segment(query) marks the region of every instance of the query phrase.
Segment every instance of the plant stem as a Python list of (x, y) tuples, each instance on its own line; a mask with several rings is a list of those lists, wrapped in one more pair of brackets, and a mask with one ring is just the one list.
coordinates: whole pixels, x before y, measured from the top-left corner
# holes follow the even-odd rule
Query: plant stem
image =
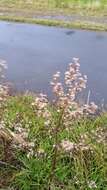
[(57, 162), (58, 152), (58, 146), (59, 142), (58, 135), (60, 131), (60, 127), (62, 123), (63, 113), (64, 113), (64, 109), (62, 110), (61, 111), (56, 127), (55, 128), (54, 136), (55, 138), (55, 144), (52, 160), (52, 166), (50, 176), (50, 183), (52, 181), (54, 176)]

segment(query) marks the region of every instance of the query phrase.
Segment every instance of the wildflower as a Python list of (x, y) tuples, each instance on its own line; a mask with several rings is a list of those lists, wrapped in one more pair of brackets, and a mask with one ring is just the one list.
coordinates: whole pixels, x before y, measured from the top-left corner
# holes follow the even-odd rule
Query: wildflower
[(50, 120), (51, 116), (51, 114), (48, 109), (48, 103), (49, 105), (47, 98), (47, 96), (41, 93), (42, 94), (38, 94), (40, 95), (36, 97), (35, 98), (34, 102), (32, 102), (32, 105), (35, 109), (36, 113), (38, 117), (42, 117), (46, 120)]
[(49, 127), (50, 123), (50, 120), (48, 120), (44, 122), (45, 127)]
[(62, 142), (60, 144), (61, 148), (66, 152), (73, 152), (75, 148), (75, 144), (67, 140), (62, 140)]
[(94, 114), (98, 108), (98, 106), (93, 102), (92, 102), (89, 104), (84, 105), (84, 113), (89, 114)]
[(88, 182), (88, 186), (90, 189), (97, 188), (97, 186), (95, 182), (95, 181), (92, 180)]
[(79, 58), (74, 57), (73, 60), (76, 64), (77, 63), (79, 62)]
[[(78, 118), (85, 114), (93, 114), (96, 112), (97, 108), (97, 107), (93, 102), (89, 104), (83, 105), (80, 106), (80, 105), (76, 103), (76, 99), (78, 94), (79, 93), (84, 89), (86, 88), (87, 78), (86, 74), (82, 76), (80, 69), (79, 59), (74, 57), (73, 62), (74, 63), (70, 63), (68, 69), (65, 73), (65, 87), (64, 89), (62, 83), (59, 82), (60, 77), (60, 73), (58, 71), (54, 76), (53, 74), (53, 79), (51, 83), (52, 89), (53, 92), (56, 98), (56, 105), (58, 110), (63, 109), (63, 120), (64, 125), (68, 126), (70, 122), (71, 124), (72, 119)], [(54, 101), (55, 103), (55, 100)]]

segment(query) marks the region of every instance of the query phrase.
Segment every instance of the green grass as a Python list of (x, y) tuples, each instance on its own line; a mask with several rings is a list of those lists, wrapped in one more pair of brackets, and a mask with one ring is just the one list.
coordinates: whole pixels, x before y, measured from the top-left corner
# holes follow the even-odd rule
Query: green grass
[[(55, 174), (53, 180), (50, 180), (51, 167), (53, 154), (54, 137), (50, 127), (45, 127), (43, 119), (36, 116), (35, 111), (31, 105), (34, 98), (28, 95), (26, 96), (18, 96), (9, 98), (2, 106), (0, 109), (0, 116), (1, 120), (5, 122), (5, 127), (10, 129), (17, 124), (20, 123), (23, 128), (29, 128), (29, 140), (36, 142), (36, 149), (44, 150), (45, 154), (41, 154), (38, 156), (32, 156), (28, 158), (25, 152), (14, 149), (14, 151), (10, 150), (10, 155), (5, 162), (9, 164), (5, 168), (4, 166), (0, 167), (0, 188), (14, 187), (14, 189), (27, 190), (49, 190), (49, 186), (51, 190), (89, 190), (95, 188), (89, 188), (88, 183), (94, 181), (97, 186), (97, 190), (107, 190), (107, 147), (107, 140), (105, 143), (104, 138), (106, 138), (107, 130), (107, 113), (103, 114), (94, 118), (84, 118), (80, 120), (73, 122), (68, 130), (64, 130), (58, 135), (59, 141), (68, 139), (70, 141), (75, 143), (79, 143), (81, 136), (86, 136), (85, 140), (85, 144), (93, 148), (93, 152), (89, 150), (83, 151), (81, 149), (76, 152), (75, 151), (71, 154), (67, 153), (63, 151), (59, 151), (57, 159), (57, 165), (55, 170)], [(5, 148), (6, 144), (1, 144), (4, 146), (0, 146), (0, 153), (1, 157), (0, 160), (4, 158), (4, 154), (6, 154)], [(98, 143), (98, 139), (103, 140)], [(96, 137), (96, 130), (98, 134)], [(103, 136), (100, 138), (101, 134)]]
[(32, 0), (27, 0), (29, 1), (21, 0), (1, 0), (0, 2), (0, 6), (2, 7), (6, 6), (10, 8), (18, 8), (16, 9), (30, 8), (35, 10), (40, 9), (56, 9), (56, 8), (65, 10), (74, 9), (83, 9), (85, 7), (88, 9), (86, 10), (95, 11), (93, 10), (100, 11), (102, 10), (102, 12), (107, 9), (106, 5), (107, 7), (107, 0), (98, 0), (100, 1), (94, 0), (36, 0), (38, 1)]
[(107, 15), (107, 0), (98, 0), (100, 1), (94, 0), (1, 0), (0, 3), (0, 9), (6, 11), (10, 10), (13, 12), (17, 10), (18, 11), (23, 10), (21, 11), (26, 11), (31, 12), (40, 11), (42, 15), (43, 14), (45, 13), (43, 11), (49, 12), (52, 11), (56, 13), (57, 14), (61, 12), (62, 13), (67, 15), (72, 14), (70, 15), (77, 13), (75, 14), (82, 15), (96, 15), (103, 16)]

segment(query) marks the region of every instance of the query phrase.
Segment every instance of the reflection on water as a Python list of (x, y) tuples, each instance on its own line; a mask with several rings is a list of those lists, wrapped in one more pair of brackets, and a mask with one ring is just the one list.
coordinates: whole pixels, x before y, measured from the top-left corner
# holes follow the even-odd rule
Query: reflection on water
[(96, 35), (96, 38), (99, 40), (105, 40), (105, 36), (102, 34), (104, 33), (100, 33)]
[(71, 36), (71, 35), (75, 34), (75, 31), (73, 30), (70, 30), (66, 31), (66, 34)]
[(88, 84), (87, 93), (80, 98), (86, 98), (90, 88), (91, 94), (90, 98), (95, 101), (100, 102), (104, 99), (105, 103), (107, 103), (107, 91), (106, 87), (107, 81), (107, 33), (101, 32), (103, 33), (98, 32), (86, 31), (65, 29), (36, 25), (24, 24), (20, 24), (4, 22), (0, 22), (0, 58), (6, 60), (8, 64), (8, 69), (6, 74), (7, 80), (11, 81), (15, 85), (13, 87), (19, 91), (26, 90), (40, 91), (48, 93), (50, 96), (50, 87), (49, 83), (54, 72), (60, 70), (63, 74), (68, 64), (71, 61), (72, 57), (79, 57), (81, 61), (81, 69), (83, 73), (88, 75)]

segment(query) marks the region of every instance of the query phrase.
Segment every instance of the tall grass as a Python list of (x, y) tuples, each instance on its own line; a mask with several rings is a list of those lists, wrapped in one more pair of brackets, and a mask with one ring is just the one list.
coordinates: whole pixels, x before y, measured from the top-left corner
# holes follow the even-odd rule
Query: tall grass
[[(0, 181), (2, 185), (1, 188), (5, 189), (6, 186), (11, 189), (30, 190), (71, 190), (95, 190), (107, 190), (107, 181), (106, 177), (107, 171), (107, 161), (106, 163), (107, 155), (107, 143), (106, 139), (107, 131), (107, 114), (103, 114), (96, 118), (87, 119), (85, 118), (74, 122), (69, 126), (69, 130), (65, 129), (58, 134), (59, 144), (62, 146), (59, 146), (57, 158), (57, 163), (54, 172), (54, 176), (52, 176), (52, 163), (54, 151), (55, 138), (53, 134), (53, 129), (50, 133), (51, 127), (44, 125), (43, 119), (38, 118), (35, 116), (34, 109), (30, 107), (33, 100), (34, 102), (34, 97), (28, 96), (22, 96), (9, 98), (6, 103), (4, 108), (2, 106), (2, 122), (4, 119), (5, 127), (12, 128), (20, 126), (23, 128), (29, 128), (29, 140), (35, 142), (35, 155), (28, 155), (25, 150), (21, 150), (17, 147), (15, 148), (11, 143), (6, 150), (6, 138), (4, 148), (0, 146), (0, 153), (2, 153), (0, 159), (3, 159), (3, 151), (5, 155), (7, 150), (9, 156), (4, 160), (9, 165), (0, 167)], [(79, 145), (78, 149), (76, 149), (76, 145)]]

